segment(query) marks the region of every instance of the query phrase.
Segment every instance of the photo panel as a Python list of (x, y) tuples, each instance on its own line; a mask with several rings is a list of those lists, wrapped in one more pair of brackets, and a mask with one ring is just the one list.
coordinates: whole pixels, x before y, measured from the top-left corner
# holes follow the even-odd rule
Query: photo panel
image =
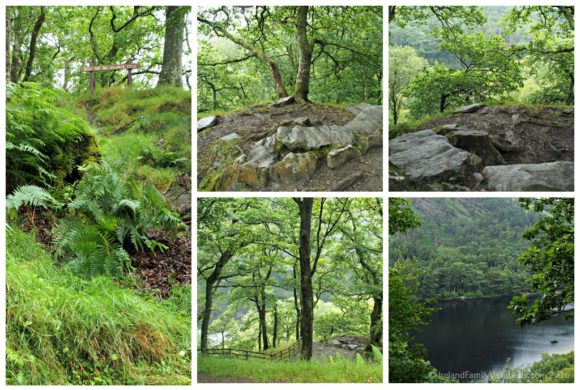
[(574, 380), (574, 198), (428, 198), (389, 198), (389, 275), (388, 279), (389, 355), (389, 383), (568, 383)]
[(394, 191), (479, 191), (521, 192), (530, 191), (569, 192), (574, 189), (574, 6), (389, 6), (389, 190)]
[(197, 170), (199, 191), (333, 191), (382, 192), (383, 162), (382, 150), (383, 116), (382, 100), (383, 62), (383, 6), (265, 6), (198, 7), (197, 66)]
[(382, 383), (383, 361), (383, 240), (383, 211), (381, 198), (239, 198), (211, 198), (197, 199), (197, 317), (197, 383), (273, 383)]
[(6, 6), (6, 204), (6, 302), (6, 385), (191, 385), (192, 348), (191, 291), (191, 197), (191, 54), (187, 40), (193, 17), (191, 6), (103, 6)]

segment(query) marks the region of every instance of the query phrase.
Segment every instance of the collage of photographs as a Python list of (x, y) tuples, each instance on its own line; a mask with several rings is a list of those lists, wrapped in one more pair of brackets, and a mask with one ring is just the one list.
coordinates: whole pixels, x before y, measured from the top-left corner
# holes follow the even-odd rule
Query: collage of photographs
[(8, 0), (0, 6), (1, 38), (0, 123), (1, 200), (0, 259), (0, 384), (11, 386), (165, 386), (254, 389), (259, 384), (292, 384), (308, 388), (334, 388), (337, 383), (402, 388), (401, 384), (451, 383), (472, 388), (471, 383), (574, 383), (574, 321), (575, 77), (574, 2), (495, 1), (377, 1), (250, 1), (246, 6), (234, 1), (50, 2)]

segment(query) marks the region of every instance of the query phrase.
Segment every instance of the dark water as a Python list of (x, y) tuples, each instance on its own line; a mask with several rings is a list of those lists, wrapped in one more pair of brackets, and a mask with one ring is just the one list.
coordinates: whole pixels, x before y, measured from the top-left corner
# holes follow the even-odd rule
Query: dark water
[(417, 336), (417, 341), (426, 346), (431, 364), (444, 374), (453, 373), (462, 381), (478, 381), (478, 378), (485, 378), (485, 374), (497, 370), (501, 370), (509, 359), (513, 368), (532, 363), (540, 359), (542, 353), (564, 353), (573, 350), (573, 341), (574, 331), (573, 318), (565, 320), (563, 315), (532, 326), (520, 327), (514, 323), (515, 316), (506, 308), (510, 298), (487, 298), (469, 300), (440, 302), (441, 311), (433, 314), (431, 324), (424, 328)]

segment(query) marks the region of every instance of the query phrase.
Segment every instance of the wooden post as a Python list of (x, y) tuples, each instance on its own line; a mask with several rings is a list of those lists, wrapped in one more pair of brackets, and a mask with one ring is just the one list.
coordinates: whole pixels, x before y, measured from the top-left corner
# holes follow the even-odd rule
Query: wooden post
[(127, 79), (128, 86), (131, 90), (132, 86), (132, 68), (129, 68), (128, 70), (128, 74)]
[(90, 70), (89, 75), (90, 92), (90, 96), (93, 97), (95, 89), (95, 81), (94, 72)]

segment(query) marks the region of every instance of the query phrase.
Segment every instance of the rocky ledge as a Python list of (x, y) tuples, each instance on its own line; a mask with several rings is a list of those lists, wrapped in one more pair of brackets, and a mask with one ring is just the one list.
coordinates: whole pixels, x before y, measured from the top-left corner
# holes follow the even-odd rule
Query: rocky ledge
[(258, 140), (247, 153), (242, 153), (235, 159), (235, 163), (227, 167), (215, 185), (215, 189), (219, 191), (237, 190), (245, 186), (254, 189), (271, 189), (304, 183), (314, 175), (319, 164), (325, 164), (331, 169), (336, 169), (348, 161), (365, 153), (372, 148), (382, 146), (383, 135), (382, 128), (382, 106), (361, 104), (349, 110), (357, 115), (349, 122), (343, 125), (322, 125), (318, 123), (311, 123), (308, 117), (296, 118), (277, 128), (274, 134)]
[(434, 191), (573, 191), (574, 170), (573, 163), (573, 110), (568, 108), (542, 107), (537, 109), (521, 106), (506, 107), (502, 106), (487, 107), (479, 104), (475, 104), (456, 110), (456, 115), (435, 119), (416, 131), (397, 137), (389, 141), (389, 181), (391, 190), (400, 191), (413, 190)]

